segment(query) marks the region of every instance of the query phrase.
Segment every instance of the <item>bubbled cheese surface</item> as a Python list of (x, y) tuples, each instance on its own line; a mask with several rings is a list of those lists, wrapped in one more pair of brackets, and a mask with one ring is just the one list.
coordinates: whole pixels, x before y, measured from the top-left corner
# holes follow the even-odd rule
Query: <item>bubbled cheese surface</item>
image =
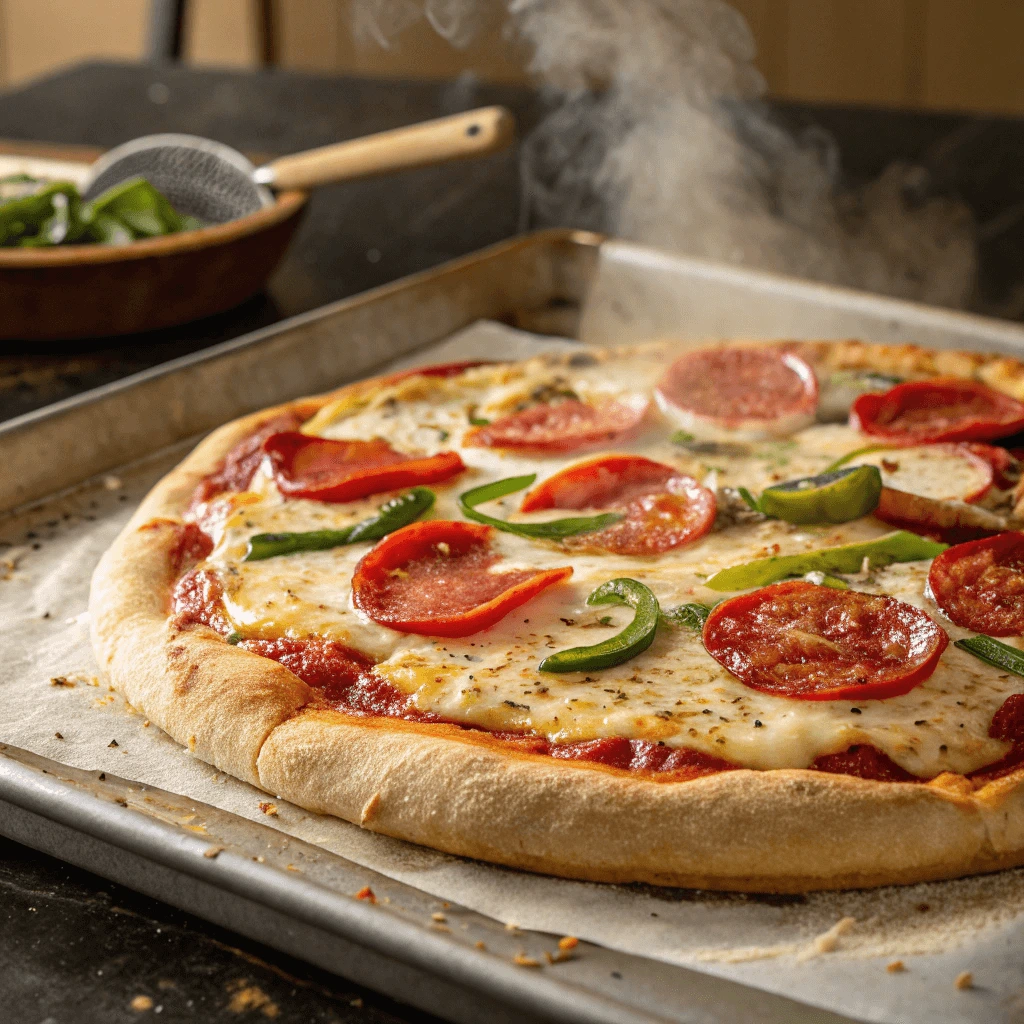
[[(846, 750), (852, 743), (871, 743), (916, 776), (931, 777), (943, 771), (967, 772), (1001, 758), (1009, 744), (987, 737), (992, 716), (1008, 694), (1024, 691), (1024, 680), (988, 666), (950, 644), (933, 676), (907, 694), (881, 701), (804, 701), (768, 695), (744, 686), (705, 652), (698, 633), (682, 627), (660, 629), (647, 652), (615, 668), (587, 673), (540, 673), (536, 666), (552, 651), (597, 643), (624, 628), (633, 613), (628, 608), (587, 606), (586, 597), (600, 582), (626, 575), (648, 585), (665, 608), (692, 601), (712, 604), (724, 597), (705, 588), (702, 581), (720, 569), (769, 554), (798, 552), (880, 536), (890, 528), (870, 517), (838, 527), (796, 527), (782, 522), (738, 522), (721, 512), (714, 531), (697, 542), (654, 558), (565, 552), (554, 544), (496, 532), (493, 544), (506, 560), (499, 568), (573, 566), (574, 576), (512, 612), (493, 628), (456, 641), (409, 635), (378, 626), (353, 608), (350, 581), (355, 565), (371, 546), (364, 544), (243, 563), (248, 538), (255, 533), (339, 528), (372, 515), (388, 495), (337, 505), (301, 500), (283, 501), (264, 468), (247, 493), (220, 497), (208, 520), (217, 544), (207, 563), (224, 582), (226, 611), (239, 632), (251, 637), (322, 635), (354, 646), (379, 661), (378, 672), (411, 696), (417, 708), (488, 729), (531, 730), (556, 742), (618, 736), (692, 748), (750, 768), (808, 767), (818, 755)], [(456, 496), (471, 486), (532, 471), (541, 479), (598, 452), (552, 457), (521, 456), (460, 445), (474, 416), (496, 419), (545, 388), (570, 389), (585, 400), (649, 393), (664, 364), (654, 359), (555, 370), (539, 359), (519, 367), (472, 370), (461, 379), (411, 378), (362, 402), (345, 400), (322, 410), (303, 430), (328, 437), (350, 439), (387, 438), (396, 449), (412, 452), (460, 451), (468, 471), (433, 489), (438, 497), (431, 517), (461, 520)], [(756, 492), (770, 484), (820, 472), (835, 459), (864, 445), (864, 438), (844, 425), (815, 425), (786, 440), (733, 445), (670, 442), (671, 428), (653, 406), (644, 432), (615, 448), (672, 464), (714, 488), (745, 486)], [(853, 587), (903, 599), (936, 617), (953, 639), (968, 635), (945, 620), (924, 594), (928, 562), (895, 565), (851, 580)], [(502, 518), (545, 519), (566, 513), (517, 514), (520, 492), (481, 509)]]

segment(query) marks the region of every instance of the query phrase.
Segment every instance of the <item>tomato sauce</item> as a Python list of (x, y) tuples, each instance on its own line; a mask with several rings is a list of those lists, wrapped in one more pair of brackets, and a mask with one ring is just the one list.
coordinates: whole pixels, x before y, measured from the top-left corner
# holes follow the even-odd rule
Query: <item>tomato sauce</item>
[[(322, 706), (355, 716), (397, 718), (413, 722), (450, 724), (471, 733), (481, 733), (517, 752), (599, 765), (667, 782), (681, 782), (741, 767), (693, 749), (669, 747), (652, 741), (611, 737), (556, 744), (539, 735), (507, 731), (485, 732), (416, 708), (409, 696), (375, 673), (372, 660), (341, 643), (318, 637), (239, 640), (237, 647), (280, 663), (317, 691)], [(223, 586), (214, 572), (192, 568), (179, 579), (171, 596), (176, 626), (204, 625), (227, 637), (234, 631), (223, 607)], [(885, 782), (926, 782), (907, 772), (870, 744), (857, 744), (842, 752), (821, 756), (811, 765), (814, 770)], [(1024, 694), (1009, 696), (993, 718), (990, 736), (1013, 741), (1013, 749), (1002, 759), (968, 775), (979, 786), (1024, 766)]]

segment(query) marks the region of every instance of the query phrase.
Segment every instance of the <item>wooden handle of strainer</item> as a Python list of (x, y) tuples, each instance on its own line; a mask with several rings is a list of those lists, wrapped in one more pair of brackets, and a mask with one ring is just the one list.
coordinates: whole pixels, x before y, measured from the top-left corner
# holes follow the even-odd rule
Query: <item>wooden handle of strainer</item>
[(371, 135), (279, 158), (257, 170), (255, 179), (278, 190), (314, 188), (318, 186), (392, 171), (419, 167), (483, 155), (505, 147), (513, 138), (515, 121), (511, 112), (504, 107), (492, 106)]

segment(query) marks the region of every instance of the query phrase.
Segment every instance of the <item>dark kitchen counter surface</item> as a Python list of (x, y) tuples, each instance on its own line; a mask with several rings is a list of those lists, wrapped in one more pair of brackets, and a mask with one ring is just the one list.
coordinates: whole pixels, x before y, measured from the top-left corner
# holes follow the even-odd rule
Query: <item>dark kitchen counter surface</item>
[[(16, 1024), (113, 1024), (159, 1013), (161, 1021), (273, 1020), (280, 1024), (315, 1022), (419, 1022), (431, 1019), (127, 890), (0, 839), (0, 1020)], [(484, 246), (520, 231), (518, 157), (512, 151), (479, 161), (324, 189), (313, 198), (300, 233), (265, 294), (230, 313), (184, 328), (153, 335), (70, 345), (0, 344), (0, 420)], [(288, 72), (247, 73), (89, 63), (0, 96), (0, 137), (106, 146), (155, 131), (184, 131), (219, 139), (250, 153), (282, 153), (490, 103), (507, 103), (527, 128), (540, 116), (541, 104), (529, 90), (482, 85), (466, 77), (454, 83), (402, 83), (307, 76)], [(995, 302), (1020, 280), (1024, 239), (1024, 126), (1020, 121), (789, 106), (779, 109), (798, 122), (818, 121), (837, 135), (851, 179), (865, 179), (896, 158), (923, 160), (938, 187), (965, 197), (984, 226), (982, 293)]]

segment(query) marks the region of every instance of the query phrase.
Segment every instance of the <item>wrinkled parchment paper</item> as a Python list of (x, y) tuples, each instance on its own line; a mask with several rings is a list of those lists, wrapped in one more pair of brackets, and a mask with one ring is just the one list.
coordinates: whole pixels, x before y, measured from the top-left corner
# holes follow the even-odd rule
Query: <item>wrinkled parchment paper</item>
[[(276, 828), (435, 895), (524, 928), (576, 935), (609, 947), (713, 972), (871, 1021), (900, 1022), (1024, 1021), (1024, 870), (960, 881), (839, 894), (812, 894), (805, 897), (764, 897), (572, 882), (493, 868), (393, 840), (280, 802), (278, 818), (268, 819), (257, 807), (265, 795), (197, 760), (130, 709), (96, 677), (85, 612), (91, 570), (148, 488), (186, 453), (187, 445), (149, 458), (0, 525), (0, 636), (0, 739), (75, 767), (104, 771), (203, 801)], [(467, 358), (519, 358), (575, 343), (538, 338), (496, 324), (481, 323), (399, 366)], [(972, 972), (974, 988), (955, 988), (955, 978), (966, 970)]]

